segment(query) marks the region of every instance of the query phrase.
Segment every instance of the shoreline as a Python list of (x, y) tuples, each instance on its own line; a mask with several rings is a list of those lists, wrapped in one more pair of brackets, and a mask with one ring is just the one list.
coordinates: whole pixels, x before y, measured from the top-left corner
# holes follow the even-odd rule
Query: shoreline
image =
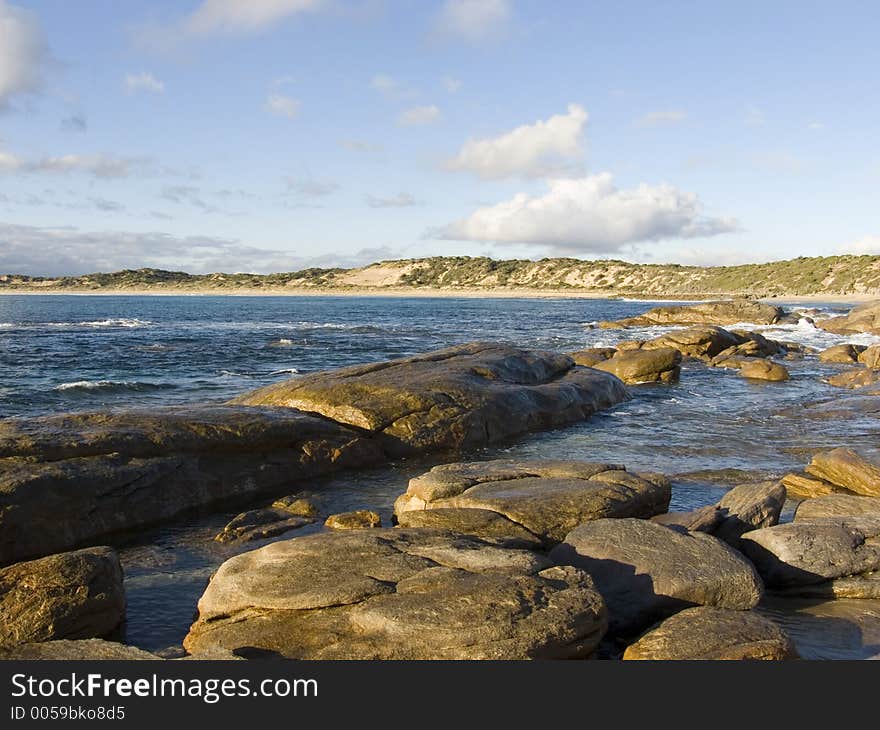
[[(734, 293), (720, 294), (660, 294), (614, 293), (557, 289), (540, 290), (536, 289), (415, 289), (398, 287), (376, 288), (359, 287), (348, 289), (316, 289), (310, 290), (282, 288), (274, 289), (255, 289), (247, 288), (225, 289), (104, 289), (98, 290), (64, 289), (39, 290), (35, 288), (27, 289), (0, 289), (0, 296), (129, 296), (133, 297), (156, 296), (180, 296), (269, 297), (274, 296), (297, 297), (360, 297), (383, 298), (500, 299), (598, 299), (661, 302), (711, 301), (739, 296)], [(850, 304), (855, 304), (879, 299), (880, 295), (862, 294), (808, 294), (764, 297), (759, 300), (783, 304), (811, 302)]]

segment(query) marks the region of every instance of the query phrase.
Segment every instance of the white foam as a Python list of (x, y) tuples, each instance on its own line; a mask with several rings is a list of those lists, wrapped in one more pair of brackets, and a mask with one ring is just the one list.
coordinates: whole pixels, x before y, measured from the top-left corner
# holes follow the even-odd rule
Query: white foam
[(54, 391), (81, 390), (93, 390), (117, 388), (136, 388), (139, 384), (135, 382), (127, 381), (98, 380), (96, 381), (82, 380), (73, 382), (63, 383), (53, 387)]
[(270, 376), (274, 375), (287, 374), (298, 374), (299, 370), (296, 368), (289, 368), (285, 369), (281, 369), (273, 371), (269, 373)]

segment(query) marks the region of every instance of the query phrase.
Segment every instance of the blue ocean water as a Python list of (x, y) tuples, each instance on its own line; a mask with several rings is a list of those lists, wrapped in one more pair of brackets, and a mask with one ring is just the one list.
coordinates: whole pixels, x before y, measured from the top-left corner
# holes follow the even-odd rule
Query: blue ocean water
[[(671, 327), (621, 331), (594, 329), (592, 322), (636, 315), (654, 306), (655, 302), (587, 299), (364, 298), (358, 297), (79, 296), (0, 295), (0, 417), (26, 417), (63, 411), (225, 400), (245, 391), (289, 377), (335, 367), (400, 357), (474, 340), (502, 341), (529, 348), (565, 351), (657, 336)], [(736, 481), (739, 470), (770, 477), (802, 468), (816, 449), (845, 445), (876, 455), (880, 422), (873, 418), (804, 422), (791, 416), (790, 409), (808, 401), (851, 397), (821, 381), (841, 368), (810, 357), (787, 363), (793, 378), (786, 383), (755, 383), (740, 378), (735, 371), (708, 368), (698, 363), (685, 364), (680, 384), (634, 386), (632, 401), (571, 427), (534, 435), (472, 453), (468, 458), (562, 458), (620, 462), (632, 470), (660, 471), (674, 476), (672, 510), (712, 504)], [(128, 599), (127, 641), (153, 650), (180, 642), (192, 619), (195, 605), (211, 572), (233, 552), (257, 547), (261, 542), (231, 549), (210, 539), (238, 510), (197, 516), (138, 535), (122, 551)], [(327, 512), (366, 507), (378, 510), (387, 522), (394, 498), (406, 488), (407, 480), (433, 465), (428, 459), (398, 463), (384, 469), (339, 476), (305, 485), (292, 482), (287, 491), (313, 490)], [(798, 325), (752, 327), (773, 338), (800, 342), (817, 349), (847, 341), (872, 344), (880, 339), (862, 335), (847, 338), (825, 333), (803, 319)], [(812, 648), (817, 657), (866, 654), (865, 641), (850, 639), (851, 649)], [(817, 636), (811, 620), (791, 627), (808, 646)], [(842, 308), (824, 305), (817, 317)], [(880, 642), (880, 603), (875, 627)]]

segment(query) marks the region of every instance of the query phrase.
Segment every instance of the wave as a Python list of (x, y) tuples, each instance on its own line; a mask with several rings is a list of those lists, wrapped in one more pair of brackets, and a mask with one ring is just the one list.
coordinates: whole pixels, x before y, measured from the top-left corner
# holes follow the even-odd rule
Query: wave
[(95, 328), (137, 328), (149, 326), (153, 323), (148, 320), (141, 320), (137, 318), (110, 318), (108, 319), (71, 323), (75, 326), (79, 326)]
[(269, 375), (292, 374), (298, 374), (300, 371), (296, 368), (287, 368), (285, 369), (281, 369), (270, 372)]
[(286, 368), (270, 371), (235, 371), (226, 369), (222, 369), (217, 372), (220, 377), (239, 377), (250, 378), (271, 376), (285, 374), (299, 374), (298, 368)]
[(97, 391), (111, 392), (134, 391), (145, 391), (158, 390), (177, 387), (173, 384), (169, 384), (135, 381), (91, 380), (80, 380), (57, 385), (52, 388), (56, 392)]

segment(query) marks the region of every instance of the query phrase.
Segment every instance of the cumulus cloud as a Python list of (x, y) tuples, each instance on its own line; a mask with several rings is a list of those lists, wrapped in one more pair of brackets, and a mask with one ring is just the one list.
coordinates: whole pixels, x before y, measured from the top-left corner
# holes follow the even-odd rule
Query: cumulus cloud
[(164, 82), (158, 79), (151, 73), (145, 71), (138, 74), (126, 74), (124, 78), (124, 85), (127, 93), (131, 94), (141, 91), (153, 93), (164, 93), (165, 87)]
[(206, 35), (218, 33), (251, 33), (265, 29), (293, 15), (317, 10), (326, 4), (323, 0), (248, 0), (244, 3), (240, 0), (204, 0), (194, 11), (183, 20), (182, 27), (186, 33), (194, 35)]
[(474, 43), (479, 43), (504, 33), (512, 16), (510, 0), (445, 0), (435, 23), (435, 31), (442, 36), (458, 38)]
[(738, 230), (736, 219), (703, 217), (699, 199), (695, 194), (681, 191), (667, 184), (652, 186), (644, 184), (629, 190), (617, 189), (609, 172), (578, 179), (549, 179), (547, 192), (539, 197), (521, 193), (507, 201), (480, 208), (467, 217), (429, 234), (440, 239), (543, 245), (556, 251), (579, 254), (616, 252), (628, 244), (674, 238), (692, 238), (712, 236)]
[(296, 118), (299, 113), (301, 105), (299, 101), (291, 97), (281, 94), (272, 94), (267, 98), (266, 107), (272, 113), (292, 119)]
[(310, 178), (302, 179), (287, 177), (285, 180), (288, 190), (301, 196), (311, 198), (327, 197), (339, 189), (339, 185), (333, 181), (323, 181)]
[(581, 105), (571, 104), (566, 114), (555, 115), (546, 120), (540, 120), (530, 125), (524, 125), (496, 137), (468, 140), (455, 157), (446, 162), (447, 169), (469, 171), (485, 179), (499, 179), (513, 177), (543, 177), (559, 172), (570, 160), (582, 157), (583, 153), (582, 140), (584, 128), (588, 120), (588, 113)]
[(880, 236), (876, 235), (869, 235), (843, 245), (838, 249), (839, 253), (857, 255), (875, 255), (880, 254)]
[(417, 200), (409, 193), (401, 192), (396, 195), (391, 197), (379, 197), (371, 195), (366, 195), (366, 202), (369, 207), (376, 208), (392, 208), (411, 207), (417, 205)]
[(398, 118), (398, 123), (403, 126), (417, 126), (430, 124), (436, 121), (440, 118), (440, 111), (438, 107), (434, 105), (428, 105), (424, 106), (418, 106), (407, 110), (401, 113)]
[(647, 114), (637, 121), (637, 126), (646, 127), (652, 127), (675, 124), (685, 120), (688, 114), (681, 110), (666, 110), (664, 111), (655, 111)]
[(49, 50), (42, 30), (36, 15), (32, 12), (10, 4), (4, 0), (0, 0), (0, 111), (9, 107), (11, 100), (20, 94), (34, 93), (42, 88), (44, 81), (44, 72), (49, 59)]

